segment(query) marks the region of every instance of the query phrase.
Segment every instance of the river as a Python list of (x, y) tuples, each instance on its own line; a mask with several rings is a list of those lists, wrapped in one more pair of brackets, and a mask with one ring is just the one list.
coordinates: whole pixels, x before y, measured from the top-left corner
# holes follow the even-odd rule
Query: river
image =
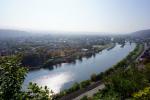
[(40, 86), (47, 86), (51, 89), (56, 93), (64, 89), (66, 89), (72, 86), (74, 82), (80, 82), (84, 80), (89, 79), (92, 74), (94, 73), (98, 73), (106, 71), (108, 69), (124, 58), (135, 48), (136, 44), (134, 43), (126, 43), (123, 47), (117, 43), (115, 47), (109, 50), (106, 49), (89, 58), (82, 58), (82, 60), (76, 60), (76, 62), (74, 63), (64, 63), (60, 65), (54, 66), (49, 67), (51, 68), (44, 69), (40, 69), (29, 71), (24, 82), (23, 87), (25, 87), (27, 86), (29, 82), (34, 82), (38, 84)]

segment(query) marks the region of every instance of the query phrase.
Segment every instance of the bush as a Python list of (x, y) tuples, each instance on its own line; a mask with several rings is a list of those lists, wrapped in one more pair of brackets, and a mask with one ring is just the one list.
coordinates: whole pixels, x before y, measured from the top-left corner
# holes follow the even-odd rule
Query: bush
[(76, 82), (77, 83), (74, 83), (72, 87), (72, 91), (76, 91), (80, 89), (80, 85)]
[(150, 100), (150, 87), (147, 87), (142, 90), (140, 90), (140, 91), (133, 94), (133, 99), (136, 100)]
[(103, 77), (104, 73), (102, 72), (98, 74), (97, 75), (97, 80), (101, 80)]
[(84, 88), (88, 86), (89, 84), (90, 86), (90, 80), (84, 80), (86, 81), (82, 81), (80, 85), (81, 88)]
[(24, 94), (19, 100), (52, 100), (53, 96), (53, 92), (51, 91), (49, 91), (49, 90), (46, 85), (43, 89), (43, 87), (39, 87), (36, 83), (29, 83), (28, 89)]
[(106, 88), (110, 89), (109, 90), (111, 89), (117, 93), (121, 95), (121, 97), (126, 98), (126, 97), (130, 97), (132, 93), (146, 86), (147, 84), (147, 80), (146, 82), (145, 78), (140, 71), (135, 68), (136, 67), (131, 66), (131, 68), (129, 68), (129, 69), (125, 71), (122, 69), (118, 70), (110, 76), (106, 78), (105, 83)]
[(78, 83), (74, 83), (72, 87), (67, 90), (66, 91), (67, 94), (71, 93), (80, 89), (80, 85)]
[(150, 83), (150, 63), (146, 64), (145, 68), (144, 69), (144, 73), (146, 78)]
[(96, 80), (97, 82), (97, 75), (96, 74), (92, 74), (91, 77), (91, 81), (95, 82)]
[(67, 95), (66, 90), (59, 92), (59, 94), (55, 94), (53, 98), (54, 100), (58, 100), (58, 98), (60, 98), (66, 95), (66, 93)]
[(87, 96), (83, 96), (80, 100), (88, 100), (88, 97)]

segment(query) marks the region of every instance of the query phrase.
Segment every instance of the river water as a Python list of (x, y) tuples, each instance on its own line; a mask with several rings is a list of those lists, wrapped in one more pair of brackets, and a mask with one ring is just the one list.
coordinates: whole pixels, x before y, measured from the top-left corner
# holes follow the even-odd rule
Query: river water
[(94, 73), (98, 73), (106, 71), (108, 69), (124, 58), (135, 48), (136, 44), (134, 43), (126, 43), (123, 47), (117, 43), (115, 47), (109, 50), (106, 49), (89, 58), (82, 58), (82, 60), (76, 60), (76, 62), (74, 63), (64, 63), (60, 65), (54, 66), (50, 66), (49, 68), (45, 69), (39, 69), (31, 71), (27, 74), (23, 87), (25, 87), (27, 86), (29, 82), (34, 82), (38, 84), (40, 86), (47, 86), (51, 89), (56, 93), (64, 89), (66, 89), (72, 86), (74, 82), (80, 82), (84, 80), (89, 79), (92, 74)]

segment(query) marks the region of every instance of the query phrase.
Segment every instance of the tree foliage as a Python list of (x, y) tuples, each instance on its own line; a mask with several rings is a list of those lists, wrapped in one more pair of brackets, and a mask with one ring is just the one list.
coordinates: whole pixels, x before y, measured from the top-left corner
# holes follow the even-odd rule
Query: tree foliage
[(23, 81), (24, 81), (27, 70), (24, 68), (20, 66), (19, 60), (15, 57), (13, 57), (13, 59), (9, 57), (3, 57), (5, 58), (1, 58), (0, 61), (0, 75), (1, 73), (0, 78), (0, 98), (3, 99), (8, 100), (12, 99), (16, 99), (17, 98), (19, 93), (21, 93), (21, 89)]
[(52, 96), (53, 92), (52, 91), (48, 91), (50, 90), (46, 87), (43, 88), (38, 86), (38, 85), (34, 83), (30, 83), (27, 90), (26, 91), (22, 91), (22, 84), (24, 81), (27, 71), (28, 70), (24, 67), (21, 67), (20, 61), (18, 57), (13, 56), (11, 57), (4, 57), (0, 58), (0, 100), (51, 100), (53, 95)]
[(46, 85), (44, 88), (40, 87), (35, 83), (29, 83), (28, 90), (26, 92), (25, 91), (21, 97), (21, 99), (28, 100), (51, 100), (53, 95), (53, 93), (51, 90), (50, 92)]
[(134, 67), (131, 68), (127, 69), (129, 70), (121, 70), (121, 69), (117, 71), (111, 76), (106, 78), (105, 81), (106, 88), (111, 89), (118, 93), (119, 95), (120, 93), (121, 98), (123, 98), (130, 97), (132, 93), (138, 90), (143, 88), (143, 87), (147, 85), (147, 81), (142, 73), (139, 71)]
[(144, 89), (134, 93), (133, 95), (133, 99), (136, 100), (150, 100), (150, 87), (148, 87), (144, 88)]

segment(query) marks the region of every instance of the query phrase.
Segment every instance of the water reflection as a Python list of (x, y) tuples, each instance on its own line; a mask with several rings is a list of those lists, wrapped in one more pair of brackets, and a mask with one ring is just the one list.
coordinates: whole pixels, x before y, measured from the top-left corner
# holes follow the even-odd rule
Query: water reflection
[(65, 84), (70, 82), (73, 81), (74, 77), (73, 79), (73, 74), (70, 72), (64, 72), (55, 74), (52, 75), (50, 74), (42, 76), (37, 79), (34, 80), (34, 83), (35, 81), (38, 85), (43, 86), (47, 86), (51, 89), (56, 93), (58, 93), (60, 90), (64, 85)]

